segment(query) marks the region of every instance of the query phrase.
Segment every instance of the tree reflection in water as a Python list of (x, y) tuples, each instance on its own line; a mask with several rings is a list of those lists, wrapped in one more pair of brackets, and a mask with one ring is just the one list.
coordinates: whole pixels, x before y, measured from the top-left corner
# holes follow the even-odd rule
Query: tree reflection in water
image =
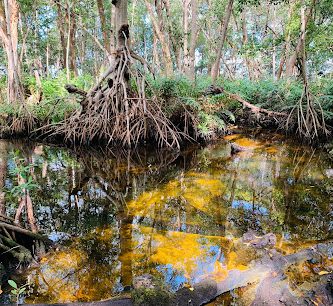
[[(273, 232), (278, 236), (277, 248), (290, 253), (317, 240), (329, 239), (331, 235), (330, 179), (326, 174), (330, 164), (328, 158), (324, 153), (303, 147), (292, 146), (279, 137), (276, 141), (270, 134), (269, 139), (261, 136), (254, 140), (243, 136), (233, 137), (232, 141), (249, 148), (240, 154), (231, 155), (230, 145), (222, 142), (203, 149), (194, 148), (180, 153), (167, 151), (117, 152), (106, 151), (102, 152), (71, 151), (44, 146), (34, 146), (31, 155), (35, 165), (33, 175), (40, 188), (30, 193), (37, 226), (55, 242), (55, 248), (42, 258), (39, 265), (29, 268), (23, 275), (33, 284), (33, 292), (26, 302), (49, 302), (88, 301), (105, 299), (131, 289), (134, 277), (147, 273), (153, 275), (174, 290), (186, 284), (192, 285), (209, 274), (223, 280), (231, 269), (245, 270), (257, 254), (241, 247), (237, 239), (251, 228), (262, 234)], [(27, 144), (4, 143), (1, 149), (1, 162), (6, 159), (7, 152), (18, 148), (27, 159), (27, 152), (21, 149)], [(6, 197), (6, 213), (13, 216), (18, 206), (7, 192)], [(9, 190), (14, 179), (3, 166), (3, 161), (0, 165), (1, 177), (0, 184), (4, 184), (3, 176), (7, 176), (6, 185)], [(11, 167), (10, 157), (7, 164)]]

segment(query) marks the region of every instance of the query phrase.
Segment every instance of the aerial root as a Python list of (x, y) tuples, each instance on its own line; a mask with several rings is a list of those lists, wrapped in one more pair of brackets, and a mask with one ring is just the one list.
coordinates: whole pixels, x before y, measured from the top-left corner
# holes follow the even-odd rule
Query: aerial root
[[(167, 117), (162, 110), (157, 97), (153, 97), (147, 98), (145, 93), (147, 84), (142, 73), (134, 68), (132, 56), (127, 47), (123, 50), (119, 51), (113, 65), (106, 72), (93, 88), (87, 92), (85, 96), (81, 102), (82, 108), (74, 113), (60, 124), (52, 127), (53, 129), (48, 136), (63, 136), (65, 141), (70, 143), (89, 144), (93, 142), (105, 142), (120, 145), (126, 147), (135, 147), (139, 142), (152, 141), (157, 143), (159, 147), (165, 147), (180, 148), (180, 141), (185, 135), (177, 129), (174, 125)], [(74, 93), (78, 93), (73, 88), (67, 87)], [(83, 96), (84, 92), (82, 90), (79, 94)]]
[(310, 141), (314, 141), (318, 139), (323, 136), (327, 137), (330, 133), (325, 122), (324, 113), (322, 108), (320, 104), (316, 99), (310, 92), (307, 85), (304, 85), (304, 87), (301, 98), (295, 107), (290, 112), (286, 122), (286, 130), (296, 130), (298, 136)]

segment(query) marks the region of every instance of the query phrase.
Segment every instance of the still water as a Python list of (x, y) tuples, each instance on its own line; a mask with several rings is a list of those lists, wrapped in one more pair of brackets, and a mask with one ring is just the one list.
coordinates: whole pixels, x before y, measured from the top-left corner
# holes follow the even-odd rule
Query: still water
[[(139, 152), (117, 151), (71, 151), (66, 149), (25, 142), (0, 141), (0, 186), (3, 192), (0, 205), (1, 213), (13, 218), (18, 208), (18, 196), (11, 190), (19, 184), (15, 170), (19, 164), (25, 165), (31, 179), (30, 194), (34, 215), (28, 220), (27, 213), (22, 213), (22, 222), (28, 229), (33, 223), (39, 232), (47, 235), (54, 243), (51, 249), (40, 257), (38, 262), (29, 265), (4, 263), (2, 258), (2, 279), (4, 292), (0, 297), (0, 302), (5, 303), (9, 301), (7, 279), (15, 279), (19, 286), (28, 282), (30, 293), (23, 298), (26, 303), (47, 303), (81, 301), (98, 301), (122, 294), (130, 290), (134, 279), (141, 275), (151, 275), (171, 291), (198, 283), (208, 275), (218, 281), (227, 278), (231, 270), (247, 270), (257, 254), (235, 247), (235, 242), (245, 233), (252, 229), (259, 235), (274, 233), (277, 238), (276, 249), (284, 254), (291, 254), (304, 247), (331, 239), (333, 235), (332, 196), (333, 162), (323, 151), (296, 144), (277, 134), (258, 133), (245, 135), (240, 134), (228, 136), (217, 143), (203, 148), (194, 147), (182, 152), (158, 151), (151, 150)], [(231, 142), (243, 148), (242, 152), (231, 154)]]

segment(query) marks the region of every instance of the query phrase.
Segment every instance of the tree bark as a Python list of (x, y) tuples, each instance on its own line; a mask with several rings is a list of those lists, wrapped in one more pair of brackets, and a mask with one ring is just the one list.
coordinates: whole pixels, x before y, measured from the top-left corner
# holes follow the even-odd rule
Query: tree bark
[(15, 103), (20, 100), (22, 102), (24, 99), (23, 90), (21, 82), (21, 74), (20, 63), (18, 53), (18, 31), (19, 9), (18, 2), (15, 0), (2, 0), (0, 3), (0, 38), (6, 52), (7, 60), (7, 87), (8, 103)]
[(117, 49), (121, 49), (125, 47), (126, 42), (129, 38), (129, 33), (128, 14), (127, 6), (128, 6), (127, 0), (113, 0), (112, 3), (114, 4), (115, 10), (115, 19), (116, 41), (116, 45)]
[[(247, 45), (248, 41), (248, 35), (246, 25), (246, 13), (244, 9), (242, 12), (242, 35), (243, 33), (242, 43), (243, 47)], [(249, 79), (252, 80), (253, 80), (253, 76), (252, 69), (250, 62), (250, 60), (247, 55), (246, 53), (245, 55), (245, 62), (247, 67)]]
[(102, 32), (104, 44), (105, 49), (110, 53), (110, 39), (108, 34), (108, 30), (106, 24), (105, 10), (104, 7), (103, 0), (97, 0), (97, 5), (100, 19)]
[(184, 53), (182, 72), (184, 72), (186, 76), (189, 65), (189, 60), (190, 62), (189, 55), (189, 47), (188, 49), (189, 41), (189, 35), (190, 37), (189, 28), (189, 12), (190, 4), (191, 0), (184, 0), (183, 3), (183, 32), (184, 30), (183, 39), (183, 55)]
[(67, 50), (66, 45), (65, 32), (64, 21), (63, 23), (64, 18), (63, 9), (59, 0), (54, 0), (55, 3), (57, 8), (57, 24), (59, 32), (60, 38), (61, 47), (62, 53), (62, 59), (61, 61), (62, 69), (65, 69), (67, 65), (67, 61), (66, 50)]
[[(184, 2), (183, 12), (184, 16), (184, 70), (185, 74), (189, 79), (194, 80), (195, 78), (195, 52), (197, 40), (198, 32), (197, 18), (198, 16), (198, 4), (197, 0), (188, 0)], [(191, 30), (189, 34), (189, 22), (188, 18), (189, 8), (189, 4), (191, 7)]]
[(225, 14), (225, 17), (222, 25), (219, 43), (218, 45), (216, 58), (212, 66), (211, 75), (213, 82), (217, 79), (219, 73), (223, 47), (225, 40), (228, 28), (230, 17), (232, 12), (234, 0), (229, 0), (228, 3)]
[(160, 42), (162, 50), (165, 71), (165, 75), (169, 77), (173, 75), (173, 66), (170, 48), (167, 39), (165, 35), (161, 29), (155, 16), (153, 7), (151, 3), (147, 0), (145, 0), (145, 2), (153, 27), (157, 37)]
[(297, 61), (298, 58), (302, 60), (302, 54), (303, 38), (302, 27), (304, 27), (306, 32), (306, 29), (309, 21), (312, 17), (313, 11), (316, 4), (317, 0), (312, 0), (311, 6), (307, 9), (307, 13), (301, 23), (301, 29), (300, 34), (295, 50), (291, 56), (289, 58), (286, 63), (286, 74), (285, 72), (286, 77), (290, 77), (294, 75), (294, 72)]
[(69, 40), (70, 44), (69, 44), (70, 64), (70, 69), (74, 74), (76, 77), (78, 74), (78, 72), (76, 62), (76, 39), (75, 41), (77, 25), (75, 13), (74, 13), (73, 9), (72, 9), (70, 17), (71, 19), (71, 27), (70, 31)]

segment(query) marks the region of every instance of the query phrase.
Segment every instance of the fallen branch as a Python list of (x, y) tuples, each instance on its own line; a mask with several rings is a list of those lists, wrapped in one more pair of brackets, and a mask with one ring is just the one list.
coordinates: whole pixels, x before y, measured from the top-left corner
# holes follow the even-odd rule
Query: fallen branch
[(73, 85), (67, 84), (66, 83), (65, 88), (68, 92), (68, 93), (73, 94), (77, 94), (83, 97), (86, 97), (87, 93), (87, 92)]
[(131, 52), (130, 54), (132, 58), (138, 60), (143, 66), (147, 67), (150, 73), (154, 76), (154, 74), (155, 74), (153, 69), (145, 59), (139, 55), (132, 51)]
[(4, 219), (6, 223), (7, 222), (14, 222), (14, 219), (10, 217), (0, 214), (0, 219)]
[(45, 241), (43, 242), (49, 243), (51, 242), (48, 237), (35, 233), (21, 227), (17, 226), (2, 222), (0, 222), (0, 227), (4, 227), (5, 228), (30, 237), (35, 239)]
[[(21, 262), (31, 262), (32, 260), (32, 255), (30, 251), (26, 248), (13, 240), (6, 237), (0, 234), (0, 241), (3, 243), (0, 243), (0, 248), (6, 251), (1, 254), (9, 253), (10, 254)], [(4, 242), (5, 243), (7, 244), (5, 246)], [(18, 251), (14, 250), (18, 249)]]
[(224, 91), (224, 94), (228, 95), (230, 98), (235, 100), (241, 103), (245, 107), (249, 109), (254, 113), (257, 114), (262, 113), (272, 117), (288, 117), (288, 114), (280, 112), (271, 111), (264, 108), (259, 107), (252, 104), (247, 101), (238, 95), (236, 94), (230, 93), (226, 91)]

